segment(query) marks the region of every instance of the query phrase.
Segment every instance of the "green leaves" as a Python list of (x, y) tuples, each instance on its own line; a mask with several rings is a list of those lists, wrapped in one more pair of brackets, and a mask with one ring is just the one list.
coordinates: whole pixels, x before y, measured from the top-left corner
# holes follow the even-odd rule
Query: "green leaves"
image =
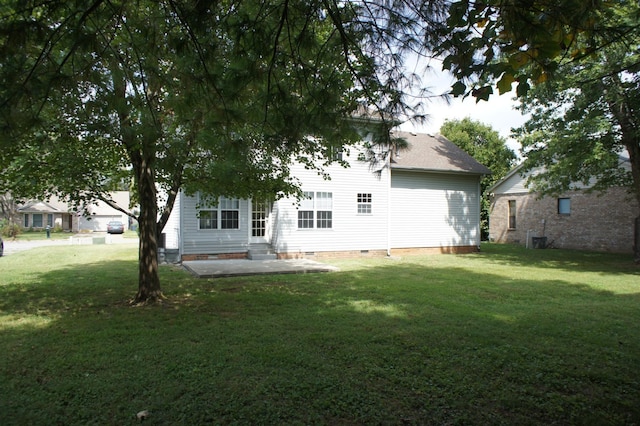
[[(579, 0), (519, 0), (514, 2), (485, 1), (481, 2), (456, 1), (448, 4), (446, 25), (439, 29), (437, 40), (434, 44), (434, 52), (443, 58), (443, 69), (451, 70), (458, 80), (464, 82), (471, 94), (479, 99), (486, 99), (488, 91), (485, 87), (496, 81), (501, 94), (513, 89), (512, 83), (518, 82), (516, 94), (524, 97), (532, 84), (540, 84), (553, 77), (559, 66), (566, 63), (588, 60), (587, 55), (601, 50), (612, 44), (628, 44), (640, 35), (640, 6), (635, 2), (586, 2)], [(452, 94), (457, 95), (464, 94), (458, 84)]]

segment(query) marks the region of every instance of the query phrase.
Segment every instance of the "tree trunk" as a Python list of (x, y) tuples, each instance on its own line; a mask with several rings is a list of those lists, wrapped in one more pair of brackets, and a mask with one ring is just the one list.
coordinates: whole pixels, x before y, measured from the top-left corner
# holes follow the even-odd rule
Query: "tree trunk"
[(154, 303), (164, 298), (160, 285), (157, 256), (158, 251), (157, 226), (157, 204), (155, 183), (152, 159), (146, 158), (141, 161), (141, 166), (138, 172), (137, 187), (140, 205), (139, 226), (139, 284), (137, 294), (132, 304)]
[(633, 245), (634, 253), (634, 259), (637, 264), (640, 264), (640, 216), (635, 218), (634, 231), (634, 247)]

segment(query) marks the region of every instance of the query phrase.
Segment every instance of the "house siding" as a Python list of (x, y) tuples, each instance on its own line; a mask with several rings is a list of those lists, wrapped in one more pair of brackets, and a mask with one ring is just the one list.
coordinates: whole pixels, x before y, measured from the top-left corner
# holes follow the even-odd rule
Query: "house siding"
[[(404, 170), (397, 160), (391, 166), (379, 165), (374, 170), (369, 162), (360, 161), (361, 147), (351, 147), (350, 152), (343, 154), (343, 158), (350, 166), (346, 168), (338, 164), (329, 165), (323, 172), (331, 178), (327, 180), (315, 170), (310, 170), (298, 162), (291, 165), (290, 173), (298, 182), (302, 192), (328, 192), (332, 194), (332, 223), (330, 229), (318, 229), (316, 213), (312, 228), (298, 229), (299, 202), (295, 197), (285, 197), (274, 202), (268, 222), (271, 247), (279, 258), (342, 256), (376, 256), (395, 254), (456, 252), (461, 253), (477, 251), (480, 241), (479, 217), (480, 213), (480, 196), (479, 179), (485, 168), (451, 144), (445, 145), (446, 150), (441, 150), (442, 142), (428, 140), (416, 144), (423, 169)], [(197, 214), (197, 197), (188, 197), (182, 194), (180, 213), (180, 252), (183, 260), (215, 258), (245, 257), (251, 245), (251, 213), (249, 200), (240, 200), (240, 230), (199, 230)], [(358, 213), (358, 194), (371, 194), (371, 213)], [(466, 169), (458, 171), (460, 154), (464, 155)], [(437, 155), (444, 156), (439, 161), (430, 161)], [(432, 163), (441, 168), (426, 168)]]
[(479, 216), (478, 177), (461, 175), (414, 172), (399, 172), (394, 170), (392, 174), (391, 187), (391, 249), (438, 247), (479, 246)]
[[(494, 194), (490, 209), (490, 238), (494, 241), (502, 243), (517, 243), (532, 247), (531, 237), (547, 236), (547, 242), (558, 248), (576, 249), (611, 252), (633, 253), (634, 218), (638, 210), (638, 204), (623, 187), (610, 188), (603, 194), (574, 191), (565, 193), (557, 197), (545, 197), (538, 199), (535, 194), (526, 193)], [(516, 229), (508, 229), (508, 200), (516, 200)], [(558, 213), (557, 198), (569, 198), (571, 203), (571, 213), (567, 215)]]
[[(331, 180), (326, 180), (315, 171), (306, 169), (300, 165), (294, 165), (291, 171), (302, 183), (301, 189), (308, 192), (332, 192), (332, 229), (298, 229), (297, 217), (298, 213), (297, 201), (293, 198), (286, 198), (278, 201), (272, 212), (275, 216), (273, 245), (276, 251), (283, 257), (294, 255), (308, 255), (320, 252), (357, 252), (373, 250), (386, 251), (388, 243), (386, 229), (387, 224), (389, 172), (386, 168), (377, 173), (372, 170), (369, 164), (358, 160), (358, 151), (353, 149), (349, 156), (345, 154), (344, 160), (349, 162), (350, 167), (346, 168), (339, 165), (331, 165), (327, 171), (331, 175)], [(357, 210), (357, 193), (366, 193), (372, 196), (372, 214), (359, 214)]]
[(183, 212), (182, 217), (182, 255), (213, 255), (237, 253), (246, 253), (248, 249), (248, 226), (250, 225), (248, 211), (248, 200), (240, 200), (239, 207), (239, 229), (212, 229), (203, 230), (199, 229), (199, 225), (197, 203), (197, 197), (183, 195), (181, 200), (182, 206), (181, 211)]
[(165, 249), (178, 249), (180, 241), (180, 225), (179, 221), (183, 195), (181, 192), (175, 199), (172, 211), (162, 231), (164, 235)]

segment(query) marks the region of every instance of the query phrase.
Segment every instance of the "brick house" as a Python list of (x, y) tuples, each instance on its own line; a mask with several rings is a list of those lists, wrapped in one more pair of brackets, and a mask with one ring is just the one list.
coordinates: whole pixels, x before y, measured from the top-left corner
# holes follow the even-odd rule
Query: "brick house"
[(490, 217), (490, 240), (502, 243), (515, 243), (538, 248), (543, 241), (537, 238), (546, 237), (546, 244), (558, 248), (562, 248), (627, 253), (633, 253), (634, 221), (639, 209), (638, 203), (625, 187), (613, 187), (602, 193), (585, 191), (586, 188), (567, 192), (555, 197), (547, 196), (540, 198), (538, 194), (530, 192), (526, 185), (527, 175), (523, 176), (520, 172), (520, 165), (488, 190), (491, 194)]

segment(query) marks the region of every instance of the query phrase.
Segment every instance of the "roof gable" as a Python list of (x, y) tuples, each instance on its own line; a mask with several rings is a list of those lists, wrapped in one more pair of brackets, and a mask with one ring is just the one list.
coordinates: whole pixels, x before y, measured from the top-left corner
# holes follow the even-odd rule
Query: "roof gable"
[(33, 200), (28, 202), (17, 210), (20, 212), (27, 213), (58, 213), (63, 211), (53, 206), (49, 203), (42, 201), (37, 200)]
[(405, 132), (393, 132), (392, 136), (403, 138), (408, 142), (409, 148), (400, 151), (392, 158), (391, 168), (395, 170), (414, 170), (473, 174), (482, 175), (491, 173), (490, 169), (481, 164), (465, 151), (441, 135), (420, 134)]

